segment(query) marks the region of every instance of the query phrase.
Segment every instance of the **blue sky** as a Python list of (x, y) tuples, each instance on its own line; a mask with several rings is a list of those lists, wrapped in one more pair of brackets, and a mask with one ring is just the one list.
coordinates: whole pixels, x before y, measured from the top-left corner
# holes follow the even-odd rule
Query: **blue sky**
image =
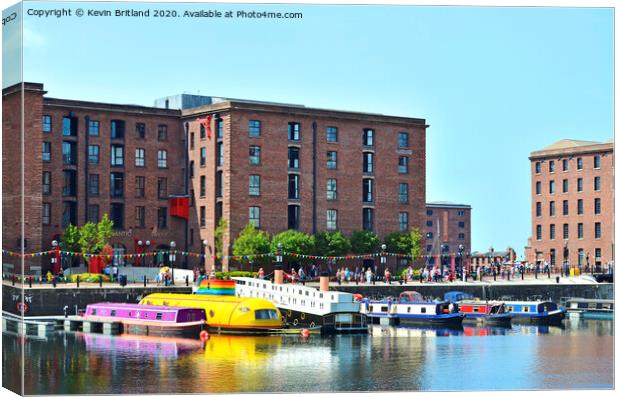
[[(135, 9), (153, 8), (183, 10), (264, 10), (304, 13), (303, 20), (87, 18), (24, 18), (24, 79), (44, 83), (49, 96), (108, 102), (151, 105), (155, 98), (183, 92), (303, 104), (312, 107), (341, 109), (425, 118), (430, 126), (427, 132), (427, 201), (444, 200), (472, 205), (472, 249), (515, 247), (520, 254), (530, 234), (530, 194), (529, 153), (564, 138), (604, 141), (613, 138), (613, 11), (609, 8), (492, 8), (476, 7), (245, 5), (174, 4), (151, 7), (143, 3), (130, 6)], [(62, 7), (62, 3), (28, 3), (24, 9)], [(84, 3), (84, 9), (119, 9), (119, 5)], [(79, 3), (64, 3), (65, 7), (77, 8)]]

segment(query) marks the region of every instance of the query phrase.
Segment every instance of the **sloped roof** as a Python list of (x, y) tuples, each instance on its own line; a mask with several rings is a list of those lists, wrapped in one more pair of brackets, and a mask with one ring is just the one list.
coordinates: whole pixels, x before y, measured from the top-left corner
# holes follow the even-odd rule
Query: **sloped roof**
[(544, 148), (543, 150), (550, 150), (565, 149), (578, 147), (582, 146), (586, 146), (599, 144), (602, 142), (590, 141), (581, 140), (567, 139), (563, 139), (556, 142)]

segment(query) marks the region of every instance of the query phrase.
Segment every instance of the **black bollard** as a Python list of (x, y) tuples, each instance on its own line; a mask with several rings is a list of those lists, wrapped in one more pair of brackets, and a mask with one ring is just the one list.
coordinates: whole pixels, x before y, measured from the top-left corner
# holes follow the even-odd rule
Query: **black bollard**
[(556, 276), (556, 282), (558, 285), (560, 281), (560, 277), (558, 276)]
[(511, 271), (509, 270), (508, 269), (507, 276), (507, 281), (510, 281), (510, 275)]
[(493, 278), (495, 282), (496, 280), (496, 273), (494, 269), (493, 274)]
[(52, 279), (52, 284), (55, 289), (56, 287), (56, 282), (57, 284), (56, 276), (53, 276)]
[(186, 286), (189, 286), (189, 279), (187, 275), (186, 274), (185, 281)]
[(29, 287), (32, 288), (32, 277), (33, 276), (29, 277)]
[(521, 271), (521, 279), (524, 280), (524, 273), (525, 272)]
[(99, 278), (99, 285), (101, 289), (102, 286), (103, 278), (101, 275)]
[(143, 286), (146, 287), (147, 282), (147, 278), (145, 274), (143, 277)]
[(537, 277), (538, 273), (538, 269), (536, 267), (535, 272), (535, 279), (539, 278)]
[(548, 278), (550, 278), (550, 268), (549, 267), (547, 272), (548, 274)]
[(77, 288), (79, 288), (80, 284), (80, 277), (81, 276), (77, 275), (76, 280), (77, 284)]
[(14, 287), (15, 283), (16, 277), (14, 273), (12, 276), (12, 284)]

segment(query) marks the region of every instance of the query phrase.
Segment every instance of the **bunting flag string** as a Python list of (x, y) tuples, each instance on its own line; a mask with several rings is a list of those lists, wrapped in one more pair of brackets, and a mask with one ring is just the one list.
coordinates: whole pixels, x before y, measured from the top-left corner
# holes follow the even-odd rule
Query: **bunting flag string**
[[(273, 253), (269, 253), (246, 255), (228, 255), (224, 256), (210, 255), (200, 253), (174, 250), (169, 250), (153, 252), (132, 253), (128, 254), (122, 253), (86, 253), (60, 250), (59, 255), (66, 257), (103, 258), (109, 259), (114, 258), (132, 259), (139, 258), (153, 258), (160, 255), (178, 255), (193, 258), (198, 258), (203, 259), (209, 257), (215, 260), (219, 259), (251, 261), (251, 260), (277, 256)], [(339, 256), (327, 256), (303, 254), (292, 252), (282, 252), (282, 255), (301, 259), (334, 261), (351, 260), (370, 259), (383, 257), (394, 257), (404, 259), (414, 259), (410, 254), (406, 254), (386, 252), (363, 254)], [(18, 252), (2, 249), (2, 254), (11, 257), (24, 257), (29, 258), (56, 255), (54, 250), (36, 252), (23, 254)], [(442, 255), (419, 255), (415, 259), (424, 259), (436, 257)], [(448, 253), (443, 255), (451, 257), (458, 257), (459, 253)]]

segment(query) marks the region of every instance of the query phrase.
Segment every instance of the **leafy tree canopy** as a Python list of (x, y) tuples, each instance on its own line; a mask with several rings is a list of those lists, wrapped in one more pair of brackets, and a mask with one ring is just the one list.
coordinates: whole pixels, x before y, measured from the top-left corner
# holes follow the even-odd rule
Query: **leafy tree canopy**
[(277, 252), (277, 247), (279, 243), (282, 244), (283, 251), (288, 252), (292, 252), (300, 254), (312, 255), (315, 247), (315, 237), (295, 230), (288, 230), (272, 236), (271, 251), (275, 255)]
[(351, 236), (350, 240), (351, 244), (351, 251), (356, 254), (366, 254), (379, 252), (380, 247), (380, 243), (379, 239), (376, 234), (370, 231), (361, 230), (359, 231), (354, 231)]
[(233, 255), (238, 256), (244, 256), (268, 253), (270, 250), (270, 240), (269, 236), (266, 232), (258, 230), (251, 224), (248, 224), (239, 234), (239, 235), (235, 240), (233, 244)]
[(315, 251), (316, 255), (325, 256), (343, 256), (351, 251), (351, 242), (339, 231), (332, 232), (327, 231), (316, 234), (315, 241)]

